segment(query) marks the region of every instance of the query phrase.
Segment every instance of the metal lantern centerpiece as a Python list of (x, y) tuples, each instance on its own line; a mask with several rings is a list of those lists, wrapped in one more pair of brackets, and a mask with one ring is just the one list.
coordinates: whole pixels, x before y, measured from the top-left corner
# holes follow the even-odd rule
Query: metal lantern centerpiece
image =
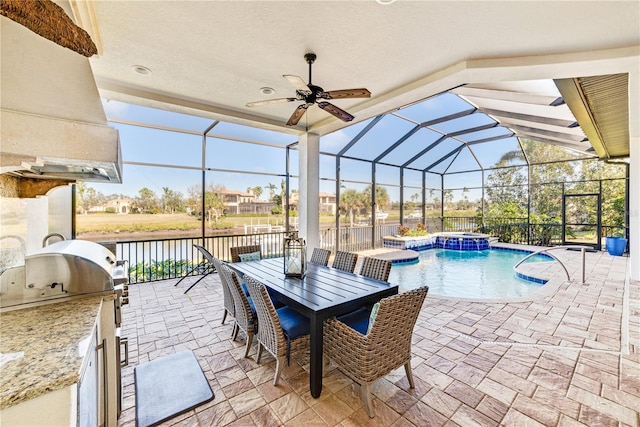
[(306, 270), (306, 244), (304, 239), (298, 237), (298, 232), (291, 232), (288, 236), (284, 238), (284, 272), (286, 277), (295, 277), (300, 278), (304, 277)]

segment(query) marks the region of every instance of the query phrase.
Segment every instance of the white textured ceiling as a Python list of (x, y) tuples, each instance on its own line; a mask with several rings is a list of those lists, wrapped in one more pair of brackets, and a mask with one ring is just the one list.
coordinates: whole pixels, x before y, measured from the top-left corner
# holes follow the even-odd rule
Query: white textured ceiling
[[(209, 117), (241, 122), (250, 121), (263, 127), (285, 129), (284, 124), (299, 102), (246, 108), (246, 102), (277, 97), (294, 97), (294, 90), (281, 75), (296, 74), (307, 80), (309, 71), (302, 55), (310, 51), (319, 55), (313, 69), (313, 82), (327, 90), (366, 87), (372, 92), (371, 100), (349, 99), (331, 101), (362, 120), (407, 104), (462, 83), (482, 83), (503, 78), (498, 70), (492, 78), (490, 69), (504, 59), (511, 68), (518, 66), (518, 57), (527, 57), (522, 63), (535, 64), (537, 56), (544, 62), (554, 56), (640, 46), (640, 2), (591, 2), (397, 1), (387, 6), (369, 1), (71, 1), (76, 20), (91, 34), (99, 49), (99, 55), (91, 58), (90, 63), (100, 92), (104, 97)], [(307, 127), (321, 135), (344, 125), (314, 105), (294, 130), (301, 131)], [(560, 67), (543, 69), (538, 76), (530, 66), (521, 76), (522, 81), (534, 78), (575, 77)], [(153, 71), (149, 76), (134, 73), (133, 65), (143, 65)], [(275, 88), (275, 95), (265, 96), (258, 91), (263, 86)], [(471, 60), (487, 60), (487, 67), (480, 61), (469, 71), (468, 66)], [(454, 79), (446, 78), (463, 69), (468, 71)]]

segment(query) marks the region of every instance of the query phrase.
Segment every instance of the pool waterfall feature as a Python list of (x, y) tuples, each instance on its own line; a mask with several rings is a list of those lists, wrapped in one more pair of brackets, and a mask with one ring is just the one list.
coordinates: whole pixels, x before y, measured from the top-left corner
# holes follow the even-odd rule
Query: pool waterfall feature
[(455, 232), (443, 232), (431, 234), (426, 236), (383, 236), (383, 244), (385, 248), (389, 248), (401, 250), (409, 250), (420, 251), (428, 249), (437, 248), (464, 251), (479, 251), (488, 250), (490, 247), (489, 239), (491, 235), (481, 233)]

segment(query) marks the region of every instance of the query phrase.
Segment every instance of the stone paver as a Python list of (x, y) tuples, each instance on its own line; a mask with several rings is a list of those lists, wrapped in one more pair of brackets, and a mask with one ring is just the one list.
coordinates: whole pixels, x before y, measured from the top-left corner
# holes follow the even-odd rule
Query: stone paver
[(123, 335), (129, 338), (129, 366), (123, 369), (124, 409), (119, 421), (121, 427), (135, 426), (135, 392), (133, 369), (137, 364), (186, 349), (193, 349), (216, 396), (214, 400), (170, 420), (162, 425), (256, 425), (301, 425), (336, 426), (371, 425), (554, 426), (639, 426), (640, 389), (640, 282), (625, 283), (626, 257), (611, 257), (606, 252), (586, 253), (585, 284), (582, 280), (581, 252), (557, 250), (552, 253), (564, 262), (570, 274), (570, 281), (557, 262), (526, 264), (520, 267), (523, 273), (549, 279), (540, 291), (527, 299), (512, 301), (474, 301), (428, 295), (414, 330), (412, 363), (416, 389), (410, 389), (402, 368), (390, 374), (372, 386), (377, 417), (369, 421), (359, 399), (359, 388), (330, 365), (325, 374), (322, 397), (312, 399), (308, 390), (308, 354), (298, 353), (283, 373), (280, 386), (274, 387), (271, 383), (275, 366), (273, 358), (264, 353), (260, 364), (255, 363), (255, 344), (248, 358), (244, 359), (244, 335), (231, 341), (232, 319), (222, 325), (222, 291), (216, 274), (210, 275), (184, 296), (189, 280), (174, 288), (175, 280), (130, 286), (130, 305), (123, 307)]

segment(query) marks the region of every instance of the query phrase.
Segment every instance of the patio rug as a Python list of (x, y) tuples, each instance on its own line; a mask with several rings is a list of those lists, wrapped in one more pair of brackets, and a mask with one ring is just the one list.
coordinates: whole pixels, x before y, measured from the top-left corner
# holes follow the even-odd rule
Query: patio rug
[(214, 394), (193, 352), (189, 350), (162, 357), (140, 365), (134, 368), (136, 405), (136, 426), (141, 427), (154, 426), (166, 420), (189, 410), (214, 398)]

